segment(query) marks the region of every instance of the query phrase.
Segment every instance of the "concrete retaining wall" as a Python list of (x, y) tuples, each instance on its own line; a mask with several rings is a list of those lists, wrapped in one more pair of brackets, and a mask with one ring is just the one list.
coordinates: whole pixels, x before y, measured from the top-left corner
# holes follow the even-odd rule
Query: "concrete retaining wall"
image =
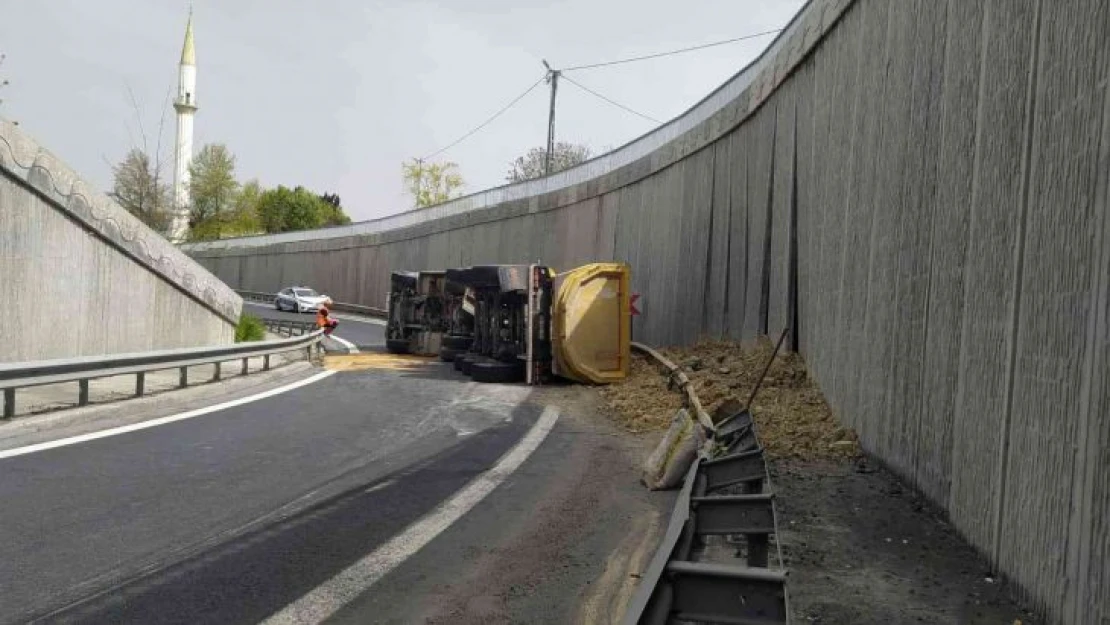
[(0, 363), (231, 343), (242, 300), (228, 287), (102, 194), (96, 192), (14, 125), (0, 119), (0, 307), (5, 321), (0, 327)]
[(338, 300), (382, 306), (388, 270), (539, 260), (564, 269), (594, 259), (629, 261), (644, 314), (636, 323), (636, 339), (656, 344), (691, 342), (701, 335), (745, 338), (793, 324), (799, 348), (840, 417), (859, 430), (865, 446), (948, 510), (955, 525), (1027, 593), (1027, 598), (1061, 624), (1110, 621), (1110, 225), (1107, 188), (1110, 177), (1110, 5), (1100, 0), (813, 0), (765, 56), (677, 122), (601, 159), (548, 179), (487, 192), (437, 208), (333, 230), (218, 242), (192, 248), (191, 254), (235, 287), (265, 291), (300, 282), (326, 291)]

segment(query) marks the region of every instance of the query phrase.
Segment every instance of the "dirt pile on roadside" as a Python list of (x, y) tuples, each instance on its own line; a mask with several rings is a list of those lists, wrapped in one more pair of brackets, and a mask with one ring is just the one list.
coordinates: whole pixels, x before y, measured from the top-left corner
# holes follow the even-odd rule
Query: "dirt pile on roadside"
[(612, 411), (613, 418), (621, 426), (633, 432), (639, 433), (665, 429), (669, 424), (674, 414), (683, 404), (683, 396), (675, 390), (668, 389), (668, 380), (662, 369), (652, 361), (634, 352), (631, 363), (629, 378), (620, 384), (600, 387), (601, 394)]
[[(771, 458), (830, 459), (856, 457), (860, 452), (855, 433), (838, 422), (798, 354), (780, 352), (773, 363), (753, 404), (752, 409), (760, 441)], [(733, 399), (745, 404), (775, 346), (768, 338), (763, 337), (745, 346), (735, 341), (705, 340), (691, 347), (667, 348), (660, 351), (686, 373), (705, 408), (710, 413), (726, 400)], [(602, 389), (602, 394), (614, 412), (614, 417), (622, 426), (635, 431), (660, 430), (666, 427), (682, 400), (682, 394), (668, 389), (666, 375), (648, 359), (637, 354), (633, 359), (630, 378), (625, 382)]]

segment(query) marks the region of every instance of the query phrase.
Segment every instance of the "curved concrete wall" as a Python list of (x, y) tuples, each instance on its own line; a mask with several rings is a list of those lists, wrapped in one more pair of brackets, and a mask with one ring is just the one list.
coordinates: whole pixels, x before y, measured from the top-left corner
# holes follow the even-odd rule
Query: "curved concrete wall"
[(0, 305), (6, 323), (0, 324), (0, 363), (231, 343), (242, 302), (227, 286), (105, 196), (95, 192), (72, 171), (12, 124), (0, 119)]
[(865, 446), (948, 510), (955, 525), (1057, 623), (1094, 623), (1110, 619), (1110, 228), (1107, 191), (1110, 168), (1110, 5), (1100, 0), (812, 0), (767, 54), (678, 121), (603, 158), (549, 179), (498, 189), (432, 209), (334, 230), (225, 241), (191, 248), (190, 253), (233, 286), (260, 291), (300, 282), (324, 289), (339, 300), (382, 306), (388, 270), (539, 260), (565, 269), (590, 260), (621, 260), (633, 266), (633, 290), (643, 294), (636, 338), (659, 344), (689, 342), (701, 335), (748, 337), (792, 325), (799, 348), (840, 417), (859, 431)]

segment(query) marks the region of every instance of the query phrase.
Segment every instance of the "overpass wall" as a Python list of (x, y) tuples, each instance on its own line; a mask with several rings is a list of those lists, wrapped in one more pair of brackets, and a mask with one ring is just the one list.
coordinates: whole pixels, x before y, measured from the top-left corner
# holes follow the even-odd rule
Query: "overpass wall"
[(223, 344), (234, 342), (234, 331), (242, 300), (227, 286), (105, 196), (92, 190), (84, 181), (12, 123), (0, 119), (0, 306), (5, 322), (0, 325), (0, 363)]
[(746, 338), (794, 326), (797, 346), (841, 419), (858, 430), (864, 446), (947, 510), (954, 524), (1057, 623), (1090, 623), (1110, 621), (1110, 225), (1107, 189), (1110, 173), (1110, 4), (1097, 0), (813, 0), (763, 57), (677, 121), (605, 157), (544, 180), (493, 190), (434, 208), (332, 230), (223, 241), (191, 248), (190, 253), (228, 283), (244, 289), (271, 290), (293, 283), (311, 284), (340, 300), (382, 306), (390, 270), (541, 260), (562, 269), (595, 259), (629, 261), (645, 315), (636, 322), (636, 338), (658, 344), (689, 343), (704, 335)]

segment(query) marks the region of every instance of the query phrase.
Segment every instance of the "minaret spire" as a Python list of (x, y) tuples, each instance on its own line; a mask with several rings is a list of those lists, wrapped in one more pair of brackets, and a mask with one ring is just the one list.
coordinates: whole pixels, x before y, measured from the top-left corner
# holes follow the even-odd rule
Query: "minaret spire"
[(190, 8), (179, 67), (178, 93), (174, 103), (177, 118), (175, 150), (174, 203), (170, 234), (171, 241), (182, 242), (188, 231), (189, 199), (189, 167), (192, 158), (193, 128), (193, 117), (197, 110), (196, 87), (196, 66), (192, 12)]

